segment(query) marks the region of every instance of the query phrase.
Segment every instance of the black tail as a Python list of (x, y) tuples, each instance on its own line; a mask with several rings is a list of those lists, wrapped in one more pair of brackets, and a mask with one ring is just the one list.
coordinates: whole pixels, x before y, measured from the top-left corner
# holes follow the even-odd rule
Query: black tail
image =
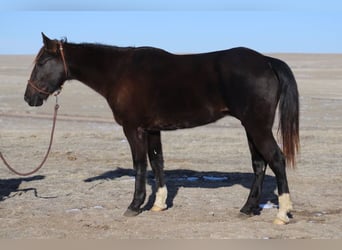
[(281, 90), (279, 104), (279, 125), (278, 132), (281, 131), (281, 135), (283, 148), (283, 152), (287, 161), (287, 165), (294, 166), (296, 165), (295, 158), (297, 153), (298, 153), (300, 141), (299, 136), (299, 97), (297, 85), (295, 78), (291, 70), (287, 64), (280, 60), (274, 58), (268, 57), (270, 63), (276, 75), (279, 80), (281, 86)]

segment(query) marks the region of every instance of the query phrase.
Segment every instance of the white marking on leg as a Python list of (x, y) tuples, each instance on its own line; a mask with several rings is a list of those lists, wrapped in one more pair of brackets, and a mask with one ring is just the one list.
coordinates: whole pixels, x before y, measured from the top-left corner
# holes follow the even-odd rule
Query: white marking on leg
[(153, 206), (151, 210), (154, 211), (161, 211), (166, 209), (167, 207), (166, 203), (167, 195), (168, 194), (166, 186), (164, 186), (159, 188), (156, 194), (156, 198)]
[(275, 224), (285, 224), (289, 223), (289, 218), (287, 214), (293, 209), (293, 208), (289, 193), (284, 193), (278, 197), (279, 203), (279, 210), (277, 216), (277, 217), (274, 221)]

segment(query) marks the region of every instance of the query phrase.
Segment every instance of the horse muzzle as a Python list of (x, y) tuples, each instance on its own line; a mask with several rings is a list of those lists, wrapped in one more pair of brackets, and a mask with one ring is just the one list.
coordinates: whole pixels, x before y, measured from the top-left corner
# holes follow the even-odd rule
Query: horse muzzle
[(29, 106), (33, 106), (37, 107), (38, 106), (42, 106), (42, 105), (44, 101), (44, 99), (39, 95), (41, 94), (36, 94), (29, 97), (29, 96), (25, 94), (24, 99), (29, 105)]

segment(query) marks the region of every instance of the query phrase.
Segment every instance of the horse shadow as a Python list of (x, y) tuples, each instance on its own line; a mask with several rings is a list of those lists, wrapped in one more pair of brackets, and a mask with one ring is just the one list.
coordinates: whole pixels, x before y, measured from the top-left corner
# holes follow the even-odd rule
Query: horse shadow
[(13, 197), (17, 195), (22, 195), (20, 194), (28, 192), (32, 190), (35, 196), (35, 197), (42, 198), (38, 196), (37, 189), (35, 188), (30, 188), (20, 189), (19, 187), (22, 182), (27, 182), (43, 180), (46, 177), (41, 175), (35, 175), (37, 176), (22, 178), (1, 179), (0, 180), (0, 202)]
[[(230, 187), (236, 185), (240, 185), (250, 190), (254, 177), (254, 173), (232, 172), (206, 171), (198, 171), (183, 169), (179, 169), (175, 170), (165, 170), (165, 178), (168, 191), (168, 197), (166, 202), (169, 209), (173, 206), (173, 202), (180, 188), (193, 188), (214, 189), (224, 187)], [(278, 199), (275, 193), (276, 189), (276, 181), (274, 176), (265, 175), (263, 186), (263, 192), (260, 203), (272, 202), (274, 204), (278, 205)], [(135, 177), (135, 172), (133, 169), (117, 168), (116, 170), (105, 172), (103, 174), (85, 179), (84, 182), (92, 182), (102, 180), (114, 180), (126, 176), (131, 177)], [(153, 192), (149, 197), (146, 203), (142, 209), (144, 210), (148, 210), (152, 208), (155, 198), (156, 188), (153, 171), (148, 171), (147, 176), (147, 182), (151, 187)]]

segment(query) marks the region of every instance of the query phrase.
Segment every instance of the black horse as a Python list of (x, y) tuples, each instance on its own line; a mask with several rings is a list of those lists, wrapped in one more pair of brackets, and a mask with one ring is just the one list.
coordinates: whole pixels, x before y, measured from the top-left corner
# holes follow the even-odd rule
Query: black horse
[[(255, 176), (248, 199), (240, 212), (251, 215), (258, 207), (267, 163), (276, 176), (279, 198), (279, 210), (275, 223), (284, 224), (290, 222), (287, 214), (292, 207), (285, 169), (286, 164), (294, 166), (299, 144), (299, 102), (297, 85), (291, 69), (283, 61), (263, 55), (246, 48), (237, 48), (209, 53), (185, 55), (175, 55), (160, 49), (150, 47), (126, 48), (96, 44), (76, 44), (61, 40), (51, 40), (42, 33), (44, 43), (35, 60), (35, 65), (25, 92), (25, 101), (32, 106), (41, 106), (48, 96), (61, 88), (65, 81), (75, 79), (89, 86), (105, 98), (112, 110), (116, 122), (121, 125), (130, 145), (135, 173), (135, 189), (133, 200), (125, 213), (128, 217), (139, 214), (146, 195), (146, 181), (147, 155), (156, 179), (157, 192), (153, 210), (158, 211), (166, 209), (167, 191), (164, 178), (164, 166), (160, 131), (195, 127), (213, 122), (225, 116), (230, 115), (240, 120), (246, 132), (252, 159), (252, 164)], [(272, 132), (272, 128), (278, 103), (279, 103), (279, 128), (281, 132), (283, 152), (278, 146)]]

